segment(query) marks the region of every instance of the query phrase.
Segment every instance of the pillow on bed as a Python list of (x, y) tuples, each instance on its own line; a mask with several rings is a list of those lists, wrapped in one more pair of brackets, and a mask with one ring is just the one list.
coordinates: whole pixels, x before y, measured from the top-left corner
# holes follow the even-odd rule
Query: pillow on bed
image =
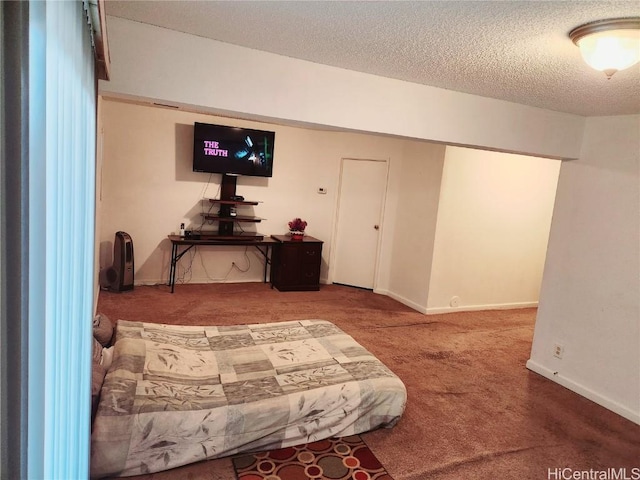
[(100, 363), (106, 371), (107, 370), (108, 370), (112, 363), (113, 359), (113, 351), (114, 347), (112, 346), (107, 348), (103, 348), (101, 356)]
[(92, 385), (91, 383), (92, 391), (92, 403), (97, 402), (107, 370), (103, 366), (99, 364), (94, 363), (92, 370)]
[(93, 343), (92, 366), (91, 393), (92, 417), (96, 410), (102, 386), (107, 370), (101, 363), (103, 354), (103, 347), (95, 338)]
[(94, 317), (93, 324), (93, 332), (94, 338), (98, 340), (102, 346), (107, 346), (110, 344), (113, 334), (114, 329), (111, 321), (106, 315), (102, 314), (98, 314)]
[(95, 366), (95, 364), (99, 364), (101, 363), (103, 347), (101, 343), (95, 338), (94, 337), (93, 345), (92, 358), (92, 362)]

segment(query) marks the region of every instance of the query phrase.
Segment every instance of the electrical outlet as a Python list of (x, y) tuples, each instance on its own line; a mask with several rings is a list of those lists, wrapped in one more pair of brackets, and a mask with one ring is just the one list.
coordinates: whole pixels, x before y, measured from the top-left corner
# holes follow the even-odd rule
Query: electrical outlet
[(556, 343), (554, 345), (553, 356), (559, 359), (563, 358), (564, 351), (564, 347), (562, 344)]
[(327, 189), (324, 187), (318, 187), (317, 193), (320, 194), (327, 194)]

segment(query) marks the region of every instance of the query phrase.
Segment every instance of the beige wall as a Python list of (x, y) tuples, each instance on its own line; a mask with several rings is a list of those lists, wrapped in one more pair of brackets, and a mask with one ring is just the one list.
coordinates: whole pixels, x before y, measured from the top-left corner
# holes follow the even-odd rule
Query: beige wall
[[(447, 146), (440, 196), (427, 311), (433, 313), (455, 310), (473, 310), (533, 306), (537, 305), (560, 166), (561, 161)], [(453, 296), (459, 298), (457, 307), (451, 306)]]

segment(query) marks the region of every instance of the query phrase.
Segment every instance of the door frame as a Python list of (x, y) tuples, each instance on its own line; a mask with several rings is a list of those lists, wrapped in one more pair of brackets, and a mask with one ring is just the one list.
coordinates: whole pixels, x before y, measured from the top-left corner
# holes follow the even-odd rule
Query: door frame
[(385, 218), (387, 194), (389, 186), (389, 177), (391, 158), (386, 158), (342, 157), (340, 161), (340, 168), (338, 186), (334, 209), (334, 213), (331, 241), (332, 248), (329, 257), (329, 270), (327, 280), (329, 284), (333, 284), (334, 280), (333, 276), (334, 272), (333, 266), (336, 260), (337, 240), (343, 181), (343, 173), (345, 161), (381, 162), (386, 165), (384, 188), (382, 192), (380, 216), (378, 225), (380, 226), (376, 247), (374, 262), (373, 292), (375, 292), (379, 283), (379, 276), (381, 256), (381, 246), (384, 233), (384, 222)]

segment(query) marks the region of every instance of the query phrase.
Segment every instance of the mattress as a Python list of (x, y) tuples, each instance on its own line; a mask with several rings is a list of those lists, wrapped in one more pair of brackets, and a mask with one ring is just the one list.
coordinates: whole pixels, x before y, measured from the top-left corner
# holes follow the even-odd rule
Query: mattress
[(404, 411), (407, 395), (403, 382), (372, 354), (332, 323), (322, 320), (308, 320), (232, 326), (177, 326), (119, 320), (117, 324), (113, 362), (105, 378), (92, 430), (91, 453), (91, 477), (96, 478), (107, 476), (128, 476), (165, 470), (190, 463), (244, 452), (279, 448), (301, 444), (334, 436), (346, 436), (396, 424)]

